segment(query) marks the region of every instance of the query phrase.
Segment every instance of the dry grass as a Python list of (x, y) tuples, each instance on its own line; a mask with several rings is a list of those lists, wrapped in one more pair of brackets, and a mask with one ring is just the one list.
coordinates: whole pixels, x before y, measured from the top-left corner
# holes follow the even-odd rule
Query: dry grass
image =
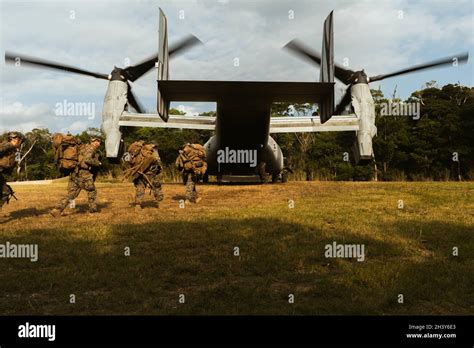
[[(165, 200), (158, 209), (150, 207), (138, 212), (128, 206), (133, 196), (132, 184), (98, 183), (100, 214), (88, 215), (84, 192), (78, 198), (76, 211), (58, 219), (48, 216), (48, 210), (65, 194), (66, 182), (47, 185), (13, 187), (20, 201), (14, 201), (4, 209), (0, 227), (0, 243), (38, 243), (40, 259), (36, 263), (20, 259), (0, 259), (0, 314), (349, 314), (474, 314), (474, 221), (474, 183), (392, 183), (302, 182), (274, 185), (222, 186), (210, 185), (197, 187), (204, 201), (181, 210), (179, 203), (185, 188), (177, 184), (164, 185)], [(345, 259), (326, 259), (323, 245), (333, 243), (364, 243), (366, 250), (366, 262)], [(186, 304), (178, 304), (178, 294), (186, 294)], [(404, 294), (405, 304), (397, 303), (397, 294)], [(76, 294), (76, 304), (69, 304), (69, 294)], [(295, 294), (295, 304), (288, 304), (289, 293)], [(453, 246), (459, 247), (459, 257), (451, 255)], [(124, 247), (131, 247), (131, 257), (124, 256)], [(240, 257), (233, 256), (234, 246), (240, 247)], [(404, 209), (397, 209), (398, 200), (404, 200)], [(295, 201), (295, 209), (287, 208), (290, 199)]]

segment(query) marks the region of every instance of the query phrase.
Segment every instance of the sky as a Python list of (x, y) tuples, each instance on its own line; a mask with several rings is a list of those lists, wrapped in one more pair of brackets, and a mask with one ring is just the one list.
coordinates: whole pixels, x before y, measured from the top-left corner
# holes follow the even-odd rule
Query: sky
[[(292, 39), (298, 38), (317, 51), (321, 51), (322, 27), (327, 15), (334, 9), (335, 61), (341, 64), (346, 61), (351, 70), (365, 69), (369, 76), (390, 72), (413, 65), (468, 51), (471, 56), (468, 64), (400, 76), (371, 84), (371, 88), (381, 88), (386, 96), (391, 96), (396, 88), (396, 95), (404, 99), (433, 79), (441, 86), (450, 83), (473, 84), (473, 57), (474, 38), (473, 1), (431, 0), (399, 1), (377, 0), (332, 1), (310, 0), (163, 0), (115, 0), (49, 1), (0, 0), (0, 50), (2, 54), (6, 51), (38, 57), (102, 73), (108, 73), (116, 66), (122, 67), (135, 64), (156, 52), (158, 47), (158, 13), (160, 6), (168, 18), (169, 45), (190, 33), (196, 35), (204, 43), (171, 60), (170, 65), (170, 78), (185, 80), (278, 81), (319, 82), (319, 68), (280, 49)], [(0, 132), (11, 130), (29, 131), (34, 128), (46, 127), (50, 130), (77, 133), (87, 128), (100, 126), (103, 100), (108, 81), (63, 72), (5, 65), (3, 61), (0, 65)], [(133, 84), (133, 90), (147, 111), (156, 112), (156, 70), (153, 70)], [(215, 109), (215, 103), (174, 103), (171, 105), (191, 115)], [(57, 116), (58, 107), (70, 103), (87, 103), (95, 112), (80, 115), (69, 112)], [(336, 83), (336, 96), (341, 95), (343, 84)]]

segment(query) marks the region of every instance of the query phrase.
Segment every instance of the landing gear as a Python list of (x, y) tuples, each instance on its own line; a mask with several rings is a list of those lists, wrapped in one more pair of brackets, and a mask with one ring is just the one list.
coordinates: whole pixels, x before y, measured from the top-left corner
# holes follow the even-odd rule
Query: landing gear
[(280, 173), (276, 174), (272, 174), (272, 183), (276, 183), (281, 181), (281, 183), (285, 183), (288, 182), (288, 178), (290, 171), (292, 174), (292, 171), (288, 168), (284, 168)]
[(288, 171), (284, 170), (281, 174), (281, 182), (283, 183), (287, 183), (288, 181)]
[(280, 174), (272, 174), (272, 183), (276, 183), (278, 182), (280, 178)]
[(288, 181), (288, 177), (290, 173), (294, 173), (293, 172), (290, 167), (286, 167), (282, 170), (281, 175), (281, 182), (283, 183), (287, 183)]
[(268, 181), (268, 176), (266, 170), (266, 162), (262, 161), (258, 163), (258, 172), (260, 179), (261, 182), (263, 183), (267, 183)]
[(288, 182), (288, 171), (284, 170), (277, 174), (272, 174), (272, 183), (277, 183), (281, 181), (281, 183), (285, 183)]

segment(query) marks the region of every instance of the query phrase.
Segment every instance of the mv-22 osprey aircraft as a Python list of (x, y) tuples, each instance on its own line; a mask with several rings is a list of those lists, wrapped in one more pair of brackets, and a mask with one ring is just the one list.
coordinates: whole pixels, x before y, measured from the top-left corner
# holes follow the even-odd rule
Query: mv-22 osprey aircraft
[[(108, 158), (119, 158), (123, 150), (122, 127), (151, 127), (214, 130), (215, 134), (206, 142), (208, 173), (221, 180), (223, 175), (238, 176), (256, 176), (261, 168), (276, 180), (284, 169), (284, 155), (270, 133), (299, 132), (342, 131), (355, 131), (354, 155), (356, 162), (373, 160), (372, 139), (376, 134), (374, 102), (369, 89), (369, 83), (383, 79), (439, 66), (466, 62), (469, 57), (466, 53), (415, 66), (388, 74), (368, 77), (364, 71), (353, 71), (334, 63), (333, 12), (329, 14), (324, 23), (321, 55), (296, 40), (290, 42), (283, 47), (320, 66), (320, 82), (201, 81), (173, 80), (169, 79), (169, 58), (200, 42), (196, 37), (191, 36), (168, 48), (166, 17), (160, 8), (159, 13), (159, 53), (138, 64), (124, 68), (115, 67), (110, 74), (100, 74), (61, 64), (11, 53), (5, 53), (5, 60), (20, 65), (33, 65), (85, 75), (109, 81), (102, 112), (102, 129), (106, 136), (105, 149)], [(130, 84), (154, 68), (158, 70), (157, 90), (157, 114), (142, 113), (142, 108), (132, 92)], [(273, 102), (319, 103), (319, 116), (301, 117), (270, 117)], [(217, 102), (217, 117), (169, 115), (169, 106), (172, 101), (193, 102)], [(225, 149), (255, 151), (259, 165), (253, 167), (246, 163), (221, 163), (218, 159), (218, 151)], [(349, 86), (338, 105), (334, 108), (334, 77)], [(352, 114), (341, 115), (350, 103)], [(135, 109), (135, 113), (129, 111), (127, 106)]]

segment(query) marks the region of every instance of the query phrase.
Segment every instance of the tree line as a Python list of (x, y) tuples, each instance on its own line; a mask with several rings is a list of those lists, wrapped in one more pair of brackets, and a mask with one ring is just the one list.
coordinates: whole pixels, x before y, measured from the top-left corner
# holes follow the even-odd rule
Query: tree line
[[(365, 165), (357, 165), (353, 162), (352, 147), (355, 137), (354, 132), (296, 133), (281, 133), (272, 135), (282, 149), (287, 166), (293, 170), (289, 180), (378, 180), (385, 181), (408, 180), (474, 180), (474, 88), (455, 84), (439, 87), (432, 80), (421, 89), (414, 92), (402, 103), (411, 103), (419, 105), (419, 117), (397, 116), (388, 116), (383, 113), (388, 104), (402, 102), (395, 93), (389, 97), (384, 96), (381, 90), (371, 90), (376, 106), (376, 124), (378, 133), (373, 142), (375, 160)], [(123, 138), (126, 146), (139, 139), (157, 142), (164, 167), (165, 180), (180, 181), (180, 176), (173, 166), (181, 145), (188, 142), (204, 144), (212, 135), (212, 131), (168, 129), (156, 128), (129, 128), (124, 129)], [(51, 140), (52, 133), (47, 129), (34, 129), (25, 134), (28, 140), (21, 148), (21, 154), (17, 169), (6, 179), (11, 180), (37, 180), (58, 178), (60, 175), (56, 168)], [(272, 117), (307, 115), (312, 114), (317, 107), (312, 104), (303, 104), (275, 103), (272, 108)], [(102, 155), (101, 180), (115, 180), (121, 177), (121, 165), (110, 161)], [(83, 142), (89, 141), (89, 134), (95, 129), (88, 129), (77, 135)], [(171, 109), (170, 114), (185, 114), (178, 110)], [(200, 115), (215, 115), (214, 110)], [(8, 133), (4, 133), (0, 139), (5, 140)]]

